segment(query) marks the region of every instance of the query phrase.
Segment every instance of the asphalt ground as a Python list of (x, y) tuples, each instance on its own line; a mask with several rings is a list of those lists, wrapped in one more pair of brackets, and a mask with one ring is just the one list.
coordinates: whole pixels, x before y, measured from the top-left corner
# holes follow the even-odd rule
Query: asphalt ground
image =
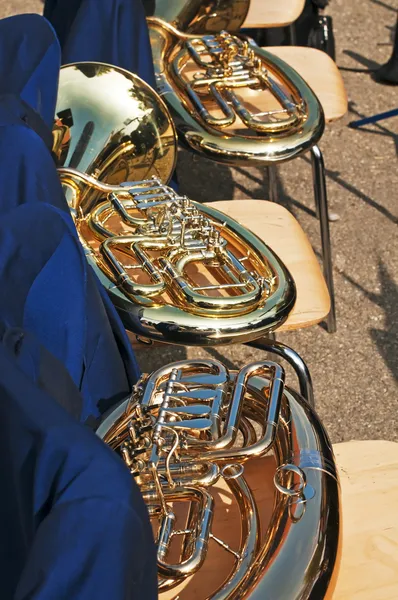
[[(278, 339), (296, 349), (307, 362), (313, 378), (317, 408), (333, 442), (366, 439), (398, 440), (397, 398), (398, 360), (398, 117), (355, 131), (346, 126), (352, 120), (398, 107), (398, 88), (376, 83), (370, 74), (341, 70), (349, 98), (349, 114), (341, 121), (328, 126), (320, 144), (325, 156), (330, 209), (340, 217), (331, 223), (338, 322), (338, 333), (330, 335), (321, 326), (299, 331), (280, 334)], [(374, 69), (389, 58), (398, 5), (398, 0), (331, 0), (328, 12), (333, 18), (337, 50), (337, 65), (351, 69)], [(183, 192), (196, 200), (207, 200), (267, 197), (267, 178), (264, 170), (255, 168), (239, 170), (217, 165), (181, 151), (177, 168)], [(318, 256), (320, 252), (319, 226), (314, 211), (309, 160), (305, 157), (283, 165), (279, 170), (279, 186), (280, 200), (297, 218), (308, 235)], [(143, 370), (151, 370), (172, 360), (205, 356), (207, 351), (166, 346), (159, 349), (146, 348), (137, 355)], [(263, 354), (243, 346), (221, 347), (211, 351), (211, 356), (221, 358), (228, 366), (236, 368), (257, 359)], [(38, 0), (1, 0), (0, 18), (22, 12), (40, 12), (43, 4)], [(289, 381), (295, 386), (294, 377), (289, 373)]]

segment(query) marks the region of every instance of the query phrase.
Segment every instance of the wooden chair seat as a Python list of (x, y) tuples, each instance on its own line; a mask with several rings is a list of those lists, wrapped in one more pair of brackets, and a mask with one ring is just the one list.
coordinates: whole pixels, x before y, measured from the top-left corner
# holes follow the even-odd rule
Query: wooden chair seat
[[(225, 213), (249, 229), (264, 241), (279, 257), (288, 268), (295, 282), (297, 291), (297, 299), (294, 307), (288, 318), (278, 331), (291, 330), (312, 326), (322, 321), (330, 311), (330, 299), (324, 278), (313, 250), (304, 232), (298, 222), (288, 210), (276, 203), (260, 200), (244, 199), (246, 200), (221, 201), (213, 202), (208, 205)], [(134, 347), (141, 350), (146, 347), (141, 343), (136, 343), (135, 336), (130, 335)]]
[[(347, 113), (348, 107), (348, 102), (343, 80), (339, 70), (334, 61), (324, 52), (313, 48), (294, 46), (265, 47), (264, 49), (274, 54), (283, 60), (296, 70), (313, 90), (317, 96), (323, 108), (327, 123), (340, 119)], [(268, 96), (263, 94), (261, 97), (267, 100)], [(264, 106), (260, 107), (264, 110), (268, 108)]]
[[(334, 445), (334, 449), (340, 477), (342, 500), (341, 504), (343, 531), (341, 564), (332, 600), (395, 600), (398, 596), (398, 520), (396, 516), (396, 508), (398, 501), (398, 444), (384, 441), (357, 441)], [(179, 600), (204, 600), (215, 590), (231, 567), (231, 561), (226, 553), (215, 544), (210, 544), (208, 558), (198, 576), (184, 582), (179, 588), (160, 594), (160, 600), (172, 600), (180, 593)], [(274, 483), (275, 463), (272, 455), (264, 458), (250, 461), (245, 465), (245, 477), (255, 498), (263, 528), (263, 536), (272, 513), (274, 498)], [(212, 490), (216, 505), (213, 526), (213, 533), (232, 547), (237, 547), (237, 538), (240, 534), (240, 525), (234, 527), (234, 523), (240, 524), (240, 513), (236, 504), (232, 502), (231, 495), (224, 482), (218, 482)]]
[(249, 229), (264, 241), (278, 256), (289, 270), (295, 282), (297, 291), (297, 298), (295, 306), (288, 318), (278, 331), (293, 330), (308, 327), (320, 322), (328, 315), (330, 308), (330, 299), (324, 278), (317, 260), (310, 243), (299, 223), (287, 209), (276, 203), (260, 200), (244, 199), (246, 200), (222, 201), (213, 202), (209, 205), (225, 213)]
[(398, 598), (398, 519), (397, 515), (398, 497), (398, 444), (386, 441), (357, 441), (334, 445), (334, 449), (339, 470), (342, 489), (343, 531), (342, 561), (333, 600), (392, 600)]
[(305, 0), (284, 0), (280, 1), (272, 0), (251, 0), (248, 14), (244, 23), (243, 28), (262, 28), (283, 27), (291, 25), (301, 14), (305, 4)]

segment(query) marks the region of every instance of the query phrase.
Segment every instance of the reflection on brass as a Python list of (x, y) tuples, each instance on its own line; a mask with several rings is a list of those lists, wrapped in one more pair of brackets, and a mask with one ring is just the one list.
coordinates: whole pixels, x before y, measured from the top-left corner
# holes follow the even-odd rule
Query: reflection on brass
[[(190, 600), (189, 589), (201, 587), (201, 571), (213, 546), (217, 545), (230, 555), (231, 569), (225, 581), (206, 596), (207, 600), (251, 599), (321, 600), (332, 595), (340, 559), (340, 492), (333, 451), (322, 425), (307, 403), (284, 386), (285, 374), (281, 366), (273, 362), (259, 362), (248, 365), (237, 372), (228, 371), (219, 361), (203, 359), (173, 363), (141, 378), (129, 399), (121, 403), (102, 423), (96, 433), (122, 457), (139, 486), (147, 505), (157, 539), (160, 600), (163, 591), (168, 590), (168, 598)], [(256, 501), (265, 482), (260, 471), (253, 490), (244, 471), (271, 452), (275, 455), (274, 498), (270, 521), (266, 520)], [(220, 513), (216, 499), (221, 481), (228, 488), (231, 502), (238, 506), (237, 519), (228, 521), (228, 527), (241, 532), (240, 541), (233, 547), (217, 536), (217, 526)], [(186, 515), (181, 526), (178, 515)], [(185, 589), (185, 582), (193, 584)]]
[(250, 0), (143, 0), (144, 7), (146, 11), (147, 16), (159, 18), (186, 32), (199, 34), (210, 33), (216, 33), (224, 29), (233, 32), (239, 31), (246, 18), (250, 4)]
[(183, 33), (170, 24), (152, 16), (148, 21), (158, 91), (168, 106), (175, 123), (180, 141), (187, 146), (219, 162), (232, 165), (267, 164), (290, 159), (317, 143), (324, 130), (324, 115), (318, 99), (298, 73), (282, 60), (259, 47), (252, 41), (242, 39), (223, 31), (214, 35), (197, 36)]
[[(142, 180), (155, 175), (165, 182), (169, 181), (176, 165), (176, 133), (167, 108), (153, 89), (138, 77), (120, 68), (98, 63), (86, 62), (61, 67), (54, 131), (54, 153), (59, 167), (75, 169), (108, 184), (118, 184), (123, 181)], [(84, 188), (75, 200), (81, 202), (80, 194), (85, 195)], [(67, 201), (73, 203), (70, 195)], [(76, 186), (79, 193), (79, 182)], [(98, 196), (89, 200), (95, 201)]]

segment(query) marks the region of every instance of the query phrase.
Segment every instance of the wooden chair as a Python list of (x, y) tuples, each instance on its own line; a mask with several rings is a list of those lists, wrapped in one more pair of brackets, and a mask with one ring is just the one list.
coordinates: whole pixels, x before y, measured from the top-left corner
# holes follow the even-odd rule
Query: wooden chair
[[(348, 103), (343, 81), (340, 73), (334, 61), (325, 53), (319, 50), (306, 47), (282, 46), (280, 47), (267, 47), (266, 50), (276, 55), (296, 70), (310, 86), (318, 97), (323, 108), (326, 122), (331, 123), (341, 118), (347, 113)], [(331, 308), (328, 318), (328, 330), (331, 334), (336, 331), (336, 322), (332, 256), (331, 249), (325, 167), (322, 153), (317, 144), (310, 149), (313, 174), (313, 182), (314, 196), (317, 212), (320, 222), (320, 227), (324, 273), (331, 300)], [(259, 92), (250, 94), (250, 100), (259, 111), (267, 111), (276, 107), (275, 100), (272, 95)], [(277, 201), (276, 172), (277, 166), (268, 167), (270, 187), (269, 185), (269, 196), (271, 200)]]
[(397, 515), (398, 497), (398, 443), (386, 441), (354, 441), (335, 445), (334, 449), (339, 470), (342, 492), (343, 530), (342, 561), (333, 600), (392, 600), (398, 598), (398, 519)]
[(297, 300), (294, 308), (285, 323), (275, 332), (299, 329), (312, 326), (322, 321), (328, 314), (330, 307), (330, 297), (318, 262), (308, 239), (298, 222), (288, 210), (279, 204), (267, 200), (219, 201), (208, 204), (233, 218), (246, 227), (266, 242), (288, 268), (295, 282), (297, 291)]
[(313, 90), (317, 96), (323, 108), (326, 121), (329, 124), (344, 117), (348, 109), (348, 102), (343, 80), (339, 70), (335, 63), (325, 52), (313, 48), (297, 46), (273, 46), (264, 48), (264, 49), (274, 54), (283, 60), (297, 71)]
[[(308, 239), (298, 222), (288, 210), (276, 203), (259, 200), (214, 201), (210, 205), (232, 217), (265, 241), (268, 246), (275, 252), (288, 268), (296, 284), (297, 294), (296, 304), (285, 323), (275, 332), (299, 329), (315, 325), (327, 317), (330, 310), (330, 299), (327, 287), (317, 260)], [(300, 392), (310, 403), (314, 405), (311, 377), (304, 361), (299, 355), (290, 348), (276, 341), (266, 339), (247, 344), (266, 351), (275, 353), (286, 360), (293, 366), (299, 381)], [(142, 350), (146, 347), (142, 341), (138, 341), (134, 335), (129, 335), (135, 350)]]
[[(334, 445), (334, 449), (341, 482), (341, 505), (343, 528), (341, 564), (332, 600), (392, 600), (398, 598), (398, 520), (396, 516), (396, 508), (398, 501), (398, 443), (382, 441), (356, 441)], [(255, 497), (261, 518), (265, 524), (272, 514), (274, 495), (273, 476), (275, 472), (275, 464), (272, 455), (246, 463), (245, 475)], [(213, 544), (208, 548), (212, 558), (204, 565), (200, 577), (187, 580), (178, 590), (181, 594), (181, 600), (201, 600), (214, 589), (218, 581), (231, 566), (228, 555)], [(239, 520), (238, 507), (230, 502), (230, 495), (225, 485), (218, 483), (215, 494), (217, 515), (215, 522), (218, 537), (228, 542), (232, 547), (236, 547), (236, 537), (239, 533), (230, 524)], [(169, 600), (177, 595), (175, 590), (160, 595), (160, 600)]]
[[(326, 53), (313, 48), (289, 46), (267, 47), (266, 50), (276, 55), (296, 70), (310, 86), (318, 97), (322, 106), (327, 124), (342, 118), (346, 114), (348, 107), (347, 98), (342, 78), (336, 64)], [(317, 144), (310, 149), (313, 174), (313, 186), (316, 209), (320, 224), (324, 273), (331, 300), (331, 309), (327, 319), (328, 332), (332, 333), (336, 331), (335, 301), (333, 279), (333, 269), (329, 225), (327, 193), (324, 162), (322, 153)], [(271, 111), (279, 108), (279, 104), (273, 95), (262, 90), (244, 89), (237, 95), (249, 105), (254, 106), (254, 111), (259, 113)], [(277, 187), (277, 163), (273, 166), (268, 166), (269, 182), (269, 199), (276, 202), (278, 198)], [(231, 136), (235, 130), (239, 134), (241, 124), (237, 122), (227, 128)], [(195, 71), (193, 62), (187, 70)]]
[(294, 22), (300, 17), (305, 5), (305, 0), (285, 0), (278, 2), (274, 0), (251, 0), (248, 14), (242, 28), (249, 29), (256, 29), (271, 28), (288, 27), (290, 31), (290, 37), (293, 44), (295, 37), (294, 30)]

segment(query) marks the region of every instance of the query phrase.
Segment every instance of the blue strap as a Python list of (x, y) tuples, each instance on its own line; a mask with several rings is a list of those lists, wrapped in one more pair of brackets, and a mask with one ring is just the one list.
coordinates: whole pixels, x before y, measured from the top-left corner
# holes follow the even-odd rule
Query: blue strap
[(368, 124), (372, 124), (392, 117), (398, 116), (398, 108), (388, 111), (384, 112), (368, 117), (354, 121), (349, 122), (349, 127), (354, 129)]
[(11, 357), (15, 360), (18, 367), (37, 387), (47, 393), (75, 419), (80, 421), (83, 405), (83, 400), (65, 367), (30, 333), (20, 328), (10, 328), (0, 321), (0, 341)]

